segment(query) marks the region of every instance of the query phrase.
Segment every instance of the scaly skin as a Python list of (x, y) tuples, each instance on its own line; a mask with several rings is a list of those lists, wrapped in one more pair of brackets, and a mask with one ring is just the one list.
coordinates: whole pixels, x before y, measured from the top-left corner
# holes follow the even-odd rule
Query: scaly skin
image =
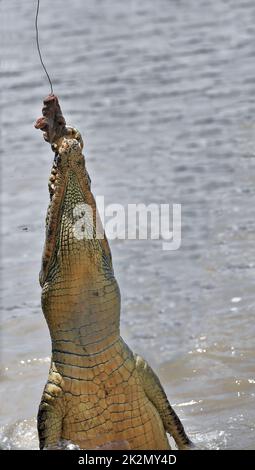
[[(158, 378), (144, 360), (132, 352), (120, 336), (119, 324), (120, 318), (120, 291), (114, 275), (109, 245), (101, 227), (102, 239), (96, 239), (96, 204), (90, 189), (90, 180), (82, 153), (82, 140), (78, 130), (66, 127), (65, 136), (56, 137), (53, 147), (55, 154), (49, 185), (51, 199), (46, 220), (46, 238), (40, 276), (42, 291), (42, 307), (50, 332), (52, 343), (52, 358), (48, 381), (44, 390), (38, 413), (38, 427), (40, 448), (55, 448), (61, 440), (70, 441), (83, 449), (107, 448), (132, 449), (170, 449), (166, 433), (171, 433), (180, 449), (191, 449), (193, 445), (187, 436), (179, 419), (170, 405)], [(89, 222), (84, 213), (84, 202), (93, 208), (92, 238), (77, 236), (77, 226), (85, 236), (89, 229)]]

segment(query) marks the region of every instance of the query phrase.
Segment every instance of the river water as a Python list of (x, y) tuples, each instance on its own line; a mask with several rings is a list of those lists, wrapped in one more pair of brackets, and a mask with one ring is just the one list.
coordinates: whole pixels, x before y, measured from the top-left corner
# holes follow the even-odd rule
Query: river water
[[(111, 245), (115, 270), (122, 294), (122, 334), (131, 347), (147, 358), (159, 375), (172, 404), (182, 419), (193, 441), (209, 449), (255, 449), (255, 419), (254, 315), (255, 303), (255, 217), (255, 4), (254, 0), (147, 0), (143, 2), (132, 0), (74, 0), (70, 2), (42, 0), (39, 22), (42, 52), (67, 121), (78, 128), (85, 137), (85, 153), (95, 195), (104, 195), (106, 204), (153, 203), (182, 204), (182, 245), (178, 251), (162, 251), (162, 240), (112, 240)], [(48, 331), (41, 311), (38, 278), (44, 235), (44, 221), (48, 198), (47, 182), (53, 153), (32, 124), (41, 114), (42, 99), (50, 92), (36, 52), (34, 29), (35, 1), (2, 0), (0, 4), (2, 20), (2, 43), (1, 129), (2, 133), (1, 186), (2, 205), (1, 284), (2, 327), (1, 352), (1, 446), (5, 448), (38, 448), (35, 417), (49, 366), (50, 344)]]

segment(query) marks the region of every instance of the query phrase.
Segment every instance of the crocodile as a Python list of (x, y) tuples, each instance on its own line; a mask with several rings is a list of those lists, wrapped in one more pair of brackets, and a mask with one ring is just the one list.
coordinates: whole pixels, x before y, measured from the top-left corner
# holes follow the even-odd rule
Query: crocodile
[(144, 359), (131, 351), (120, 335), (120, 291), (114, 275), (110, 248), (98, 214), (94, 197), (91, 191), (91, 181), (85, 165), (82, 136), (77, 129), (67, 126), (56, 95), (50, 95), (44, 99), (43, 116), (36, 121), (35, 127), (44, 131), (44, 139), (50, 143), (55, 155), (49, 182), (50, 201), (46, 218), (46, 235), (40, 277), (42, 309), (49, 328), (52, 344), (52, 356), (48, 379), (42, 395), (37, 418), (40, 449), (56, 448), (59, 442), (70, 442), (82, 449), (111, 449), (152, 450), (171, 449), (167, 433), (173, 437), (178, 449), (189, 450), (195, 447), (186, 434), (183, 425), (171, 406), (156, 374)]

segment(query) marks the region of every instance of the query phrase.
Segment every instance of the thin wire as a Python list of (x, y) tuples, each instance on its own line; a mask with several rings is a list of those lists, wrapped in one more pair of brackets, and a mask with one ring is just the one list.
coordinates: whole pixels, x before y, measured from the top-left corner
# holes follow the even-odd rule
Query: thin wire
[(38, 0), (37, 3), (37, 8), (35, 20), (36, 38), (37, 48), (41, 64), (44, 70), (49, 82), (51, 91), (51, 94), (53, 94), (53, 87), (52, 82), (49, 75), (45, 65), (43, 61), (40, 49), (39, 40), (39, 39), (38, 20), (40, 4), (40, 0)]

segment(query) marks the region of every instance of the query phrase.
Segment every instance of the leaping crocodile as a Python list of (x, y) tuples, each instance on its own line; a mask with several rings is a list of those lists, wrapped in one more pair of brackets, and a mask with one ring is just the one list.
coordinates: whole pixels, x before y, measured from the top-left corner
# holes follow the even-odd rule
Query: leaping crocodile
[[(55, 155), (49, 182), (50, 201), (46, 219), (46, 236), (39, 282), (42, 288), (42, 307), (50, 332), (52, 344), (52, 357), (48, 380), (44, 389), (38, 413), (38, 428), (40, 449), (53, 448), (61, 441), (69, 441), (83, 449), (108, 448), (127, 449), (171, 449), (167, 434), (174, 438), (179, 449), (193, 449), (193, 444), (186, 434), (180, 420), (171, 406), (157, 376), (144, 359), (132, 352), (120, 335), (120, 292), (114, 274), (110, 249), (104, 231), (102, 239), (97, 237), (96, 224), (99, 220), (95, 200), (91, 191), (90, 178), (86, 169), (81, 135), (75, 128), (67, 127), (56, 96), (50, 95), (44, 100), (43, 117), (37, 120), (35, 127), (44, 131), (44, 137), (51, 145)], [(93, 215), (92, 226), (88, 227), (82, 208), (85, 204), (92, 208)], [(92, 233), (91, 237), (77, 237), (74, 228), (77, 224), (81, 220), (81, 230)]]

